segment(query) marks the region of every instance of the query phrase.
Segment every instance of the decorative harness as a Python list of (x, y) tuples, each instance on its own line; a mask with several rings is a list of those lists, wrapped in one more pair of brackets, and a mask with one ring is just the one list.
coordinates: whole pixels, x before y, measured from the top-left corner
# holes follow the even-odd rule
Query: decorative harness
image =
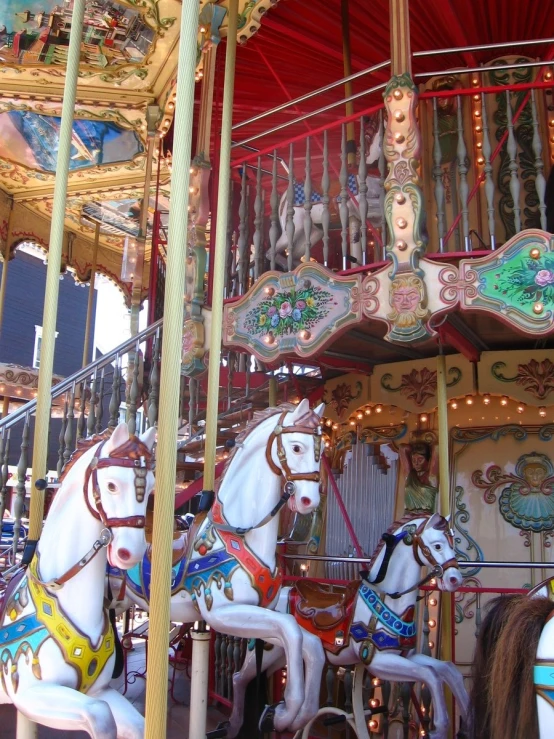
[[(1, 678), (4, 685), (8, 672), (8, 664), (11, 660), (12, 681), (15, 691), (18, 685), (17, 662), (21, 654), (31, 653), (33, 674), (40, 680), (40, 664), (36, 656), (43, 642), (50, 636), (63, 652), (65, 661), (75, 669), (78, 677), (77, 690), (86, 693), (102, 672), (115, 649), (115, 641), (113, 628), (105, 612), (103, 629), (98, 645), (94, 647), (89, 638), (77, 629), (63, 611), (55, 594), (47, 591), (56, 591), (81, 571), (98, 553), (112, 541), (112, 528), (124, 527), (145, 528), (145, 516), (132, 516), (121, 518), (109, 518), (102, 504), (97, 475), (98, 469), (116, 466), (135, 469), (135, 493), (137, 501), (142, 502), (145, 496), (147, 474), (154, 466), (151, 451), (136, 437), (131, 437), (127, 443), (115, 450), (120, 456), (99, 457), (106, 441), (100, 444), (86, 471), (83, 492), (89, 512), (105, 527), (90, 549), (79, 561), (60, 576), (49, 581), (42, 580), (39, 569), (39, 554), (35, 553), (26, 575), (21, 579), (13, 596), (14, 605), (20, 600), (22, 591), (28, 589), (36, 611), (18, 620), (16, 608), (7, 612), (13, 623), (5, 626), (0, 625), (0, 664), (2, 668)], [(89, 481), (92, 482), (92, 495), (94, 506), (90, 502), (88, 493)]]
[[(282, 425), (289, 410), (282, 412), (274, 429), (268, 438), (265, 455), (268, 464), (272, 472), (284, 480), (282, 495), (276, 505), (256, 524), (245, 528), (230, 525), (225, 518), (222, 505), (219, 500), (215, 500), (208, 515), (208, 525), (201, 536), (200, 542), (195, 547), (204, 556), (187, 562), (185, 588), (192, 593), (193, 601), (203, 585), (207, 608), (211, 608), (212, 600), (210, 585), (213, 580), (224, 583), (224, 592), (229, 599), (234, 598), (230, 581), (233, 571), (240, 567), (247, 573), (253, 586), (258, 592), (261, 607), (266, 607), (273, 601), (282, 583), (282, 576), (279, 566), (273, 572), (256, 555), (248, 546), (244, 540), (244, 536), (251, 531), (263, 527), (273, 519), (296, 491), (296, 482), (300, 480), (320, 482), (320, 471), (294, 473), (290, 467), (282, 440), (283, 434), (298, 433), (314, 436), (314, 454), (316, 463), (320, 463), (321, 449), (320, 417), (313, 411), (297, 425), (287, 426)], [(218, 552), (206, 553), (213, 545), (212, 528), (219, 537), (226, 553)], [(272, 449), (275, 440), (279, 465), (273, 460)]]

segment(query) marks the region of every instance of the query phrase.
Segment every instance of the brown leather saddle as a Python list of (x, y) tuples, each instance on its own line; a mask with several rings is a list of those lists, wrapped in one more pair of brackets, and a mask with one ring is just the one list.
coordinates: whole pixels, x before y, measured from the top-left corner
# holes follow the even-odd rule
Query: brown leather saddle
[[(185, 556), (189, 537), (189, 532), (180, 530), (177, 525), (177, 520), (174, 521), (172, 560), (172, 568)], [(148, 544), (147, 551), (147, 557), (151, 562), (152, 550), (153, 511), (153, 506), (149, 503), (146, 514), (145, 527), (145, 537)]]
[(305, 618), (311, 620), (316, 628), (321, 630), (332, 629), (344, 620), (356, 596), (358, 589), (358, 582), (343, 586), (322, 584), (308, 580), (303, 579), (297, 581), (295, 587), (299, 596), (296, 605), (296, 611)]

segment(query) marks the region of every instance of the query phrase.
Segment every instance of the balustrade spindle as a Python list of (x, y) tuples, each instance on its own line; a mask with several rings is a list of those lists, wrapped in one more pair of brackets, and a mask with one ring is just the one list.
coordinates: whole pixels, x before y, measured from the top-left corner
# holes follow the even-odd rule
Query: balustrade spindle
[(221, 663), (220, 649), (221, 647), (221, 634), (217, 631), (213, 642), (214, 654), (214, 684), (216, 693), (219, 693), (219, 679)]
[(106, 369), (102, 368), (100, 376), (100, 382), (98, 392), (98, 400), (96, 408), (95, 429), (96, 434), (100, 434), (102, 430), (103, 420), (103, 414), (104, 410), (103, 405), (104, 396), (105, 374), (105, 370)]
[(521, 211), (519, 203), (520, 191), (520, 185), (518, 177), (517, 152), (517, 144), (514, 131), (513, 116), (510, 98), (510, 91), (506, 90), (506, 97), (507, 125), (508, 130), (507, 149), (509, 160), (510, 184), (510, 191), (513, 202), (513, 209), (515, 233), (519, 232), (521, 228)]
[(273, 153), (272, 176), (272, 184), (270, 200), (271, 211), (269, 235), (270, 245), (270, 269), (275, 271), (276, 265), (275, 259), (276, 255), (276, 246), (279, 234), (279, 197), (277, 187), (277, 153), (275, 149)]
[(400, 688), (400, 697), (402, 705), (403, 736), (403, 739), (409, 739), (410, 733), (410, 724), (411, 714), (410, 710), (411, 690), (411, 684), (407, 682), (402, 682)]
[(329, 195), (330, 182), (329, 173), (328, 135), (325, 129), (323, 141), (323, 170), (321, 183), (322, 193), (322, 206), (323, 252), (324, 266), (328, 267), (329, 257), (329, 237), (330, 219), (329, 204), (330, 200)]
[(28, 456), (30, 425), (30, 418), (28, 412), (23, 427), (19, 461), (17, 467), (17, 479), (15, 500), (13, 505), (14, 513), (13, 546), (13, 555), (15, 560), (20, 534), (21, 521), (25, 508), (26, 484), (26, 477), (28, 465)]
[(231, 677), (232, 677), (233, 673), (239, 671), (242, 664), (241, 659), (241, 645), (242, 639), (239, 637), (235, 637), (234, 641), (233, 660), (233, 669)]
[(256, 184), (256, 194), (254, 204), (254, 232), (253, 236), (254, 252), (254, 280), (258, 279), (262, 272), (263, 263), (262, 246), (262, 217), (263, 213), (262, 208), (262, 180), (261, 157), (258, 157)]
[(65, 464), (64, 451), (65, 453), (65, 437), (67, 422), (69, 403), (69, 393), (66, 393), (64, 402), (61, 425), (59, 435), (58, 463), (57, 464), (57, 477), (60, 478)]
[(74, 383), (70, 392), (69, 397), (67, 417), (64, 439), (64, 453), (63, 451), (64, 467), (69, 460), (74, 449), (73, 432), (73, 424), (75, 416), (74, 412), (75, 408), (75, 404), (76, 388)]
[(305, 246), (304, 261), (310, 262), (311, 242), (312, 220), (311, 216), (312, 204), (311, 162), (310, 137), (306, 137), (305, 167), (304, 194), (304, 224)]
[(86, 383), (84, 379), (78, 386), (79, 400), (79, 415), (77, 423), (76, 436), (76, 441), (77, 441), (85, 436), (86, 420), (85, 422), (86, 404)]
[(532, 144), (535, 157), (535, 185), (539, 201), (540, 221), (542, 230), (546, 230), (546, 206), (545, 199), (546, 183), (544, 175), (544, 165), (542, 157), (542, 144), (540, 136), (536, 101), (535, 90), (531, 90), (531, 103), (533, 127), (533, 135)]
[[(382, 698), (382, 704), (388, 708), (390, 700), (391, 690), (391, 685), (389, 681), (383, 681), (381, 686)], [(382, 716), (381, 726), (383, 737), (383, 739), (388, 739), (389, 731), (389, 715), (387, 710)]]
[(341, 239), (342, 261), (342, 268), (345, 269), (349, 266), (347, 256), (348, 258), (348, 206), (347, 208), (348, 197), (347, 184), (348, 180), (347, 157), (347, 148), (346, 125), (342, 123), (341, 156), (341, 168), (339, 178), (341, 188), (340, 191), (340, 204), (339, 209), (341, 225)]
[(98, 380), (97, 371), (96, 368), (90, 381), (90, 392), (89, 407), (87, 419), (87, 436), (91, 438), (94, 434), (97, 398), (97, 384)]
[(459, 193), (462, 215), (462, 225), (464, 241), (464, 246), (466, 253), (470, 250), (469, 227), (469, 209), (468, 205), (469, 193), (469, 188), (467, 180), (468, 165), (467, 150), (464, 137), (463, 121), (462, 100), (461, 96), (457, 96), (457, 133), (458, 137), (457, 154), (459, 181)]
[(239, 294), (243, 294), (246, 290), (246, 280), (248, 260), (246, 256), (247, 246), (247, 215), (248, 211), (247, 202), (247, 179), (246, 181), (247, 168), (244, 163), (242, 168), (241, 189), (241, 198), (239, 208), (239, 228), (238, 251), (238, 268)]
[(0, 471), (0, 497), (3, 507), (0, 512), (1, 513), (0, 520), (1, 522), (3, 519), (4, 512), (7, 508), (9, 512), (11, 501), (10, 494), (8, 490), (9, 468), (9, 459), (10, 441), (11, 429), (7, 429), (6, 431), (3, 430), (3, 434), (5, 433), (5, 441), (3, 449), (3, 453), (0, 459), (1, 470)]
[(489, 131), (488, 116), (486, 108), (486, 100), (485, 95), (483, 92), (481, 95), (482, 107), (481, 105), (482, 113), (483, 144), (482, 150), (484, 161), (485, 183), (485, 191), (487, 203), (488, 224), (491, 248), (493, 251), (496, 247), (495, 226), (495, 207), (494, 202), (495, 192), (495, 188), (493, 176), (493, 169), (491, 161), (492, 150)]
[(233, 675), (233, 671), (234, 641), (234, 637), (229, 635), (228, 640), (227, 650), (226, 681), (226, 694), (228, 699), (232, 701), (233, 690), (232, 679)]
[(119, 362), (120, 362), (119, 355), (115, 359), (112, 380), (112, 389), (109, 407), (109, 411), (110, 415), (108, 423), (108, 427), (114, 429), (118, 425), (119, 417), (119, 410), (121, 402), (121, 393), (120, 382), (121, 374)]
[[(345, 668), (344, 679), (344, 695), (345, 693), (344, 709), (347, 714), (352, 714), (353, 710), (353, 669), (350, 665)], [(346, 726), (346, 736), (347, 738), (351, 736), (350, 727), (347, 723)]]
[(437, 99), (433, 97), (433, 137), (434, 141), (433, 152), (433, 165), (434, 191), (437, 210), (437, 229), (439, 241), (439, 252), (444, 253), (445, 217), (445, 191), (443, 181), (442, 158), (442, 153), (439, 135)]
[(325, 679), (327, 694), (325, 706), (333, 706), (335, 701), (334, 702), (335, 684), (336, 674), (334, 669), (332, 665), (328, 662), (326, 672)]
[(289, 151), (289, 166), (288, 179), (286, 220), (285, 229), (287, 240), (287, 261), (288, 271), (292, 271), (293, 267), (293, 253), (295, 229), (294, 220), (294, 202), (295, 198), (294, 191), (294, 150), (292, 142)]
[(151, 428), (156, 425), (158, 418), (158, 404), (159, 382), (159, 357), (160, 335), (158, 330), (154, 340), (152, 355), (152, 364), (150, 372), (149, 384), (148, 407), (148, 424)]
[(226, 696), (226, 668), (227, 648), (228, 636), (224, 634), (221, 641), (221, 661), (220, 684), (220, 695), (224, 697)]
[[(387, 226), (384, 214), (385, 190), (384, 185), (387, 173), (387, 165), (384, 148), (385, 130), (384, 112), (382, 108), (379, 112), (379, 132), (381, 144), (378, 165), (380, 176), (380, 209), (382, 221), (382, 244), (387, 244)], [(379, 261), (384, 258), (377, 243), (375, 243), (374, 250), (374, 261)]]
[(139, 381), (140, 365), (140, 352), (138, 344), (135, 348), (134, 357), (132, 377), (129, 390), (129, 398), (127, 412), (127, 420), (130, 434), (136, 434), (137, 428), (137, 408), (141, 393)]
[(359, 189), (358, 200), (360, 219), (360, 236), (362, 256), (362, 262), (365, 266), (367, 262), (367, 214), (368, 210), (367, 193), (368, 188), (367, 183), (367, 173), (364, 118), (363, 115), (360, 120), (360, 158), (358, 172)]

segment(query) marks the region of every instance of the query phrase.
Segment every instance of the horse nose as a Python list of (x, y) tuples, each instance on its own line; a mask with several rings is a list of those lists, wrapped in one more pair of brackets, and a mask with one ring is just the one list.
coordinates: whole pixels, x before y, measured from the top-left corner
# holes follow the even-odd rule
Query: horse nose
[(457, 585), (459, 581), (459, 579), (457, 576), (453, 575), (449, 578), (451, 584), (453, 585)]
[(120, 560), (123, 561), (127, 561), (132, 558), (131, 557), (131, 553), (128, 549), (124, 548), (119, 548), (117, 551), (117, 555)]
[(301, 496), (301, 501), (302, 505), (306, 507), (310, 506), (312, 501), (311, 500), (309, 497), (305, 496), (303, 496), (302, 498)]

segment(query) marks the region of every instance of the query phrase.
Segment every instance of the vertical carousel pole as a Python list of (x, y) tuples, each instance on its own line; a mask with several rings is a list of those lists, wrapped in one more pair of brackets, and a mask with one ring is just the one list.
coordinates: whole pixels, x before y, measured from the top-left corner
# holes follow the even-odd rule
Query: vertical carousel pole
[[(229, 7), (220, 146), (220, 158), (217, 202), (219, 210), (216, 227), (214, 256), (214, 273), (212, 303), (212, 321), (210, 339), (210, 359), (208, 369), (205, 452), (203, 477), (205, 490), (213, 492), (215, 484), (215, 466), (222, 329), (223, 301), (227, 236), (227, 226), (230, 185), (231, 133), (233, 105), (238, 13), (238, 0), (229, 0)], [(209, 667), (209, 634), (198, 631), (193, 632), (193, 677), (191, 684), (189, 739), (205, 739), (206, 732), (207, 692), (207, 679)]]
[(168, 640), (170, 617), (170, 593), (175, 485), (181, 363), (181, 347), (187, 247), (190, 158), (193, 125), (198, 17), (198, 3), (184, 2), (181, 11), (181, 18), (173, 162), (172, 192), (169, 219), (166, 282), (164, 301), (164, 323), (159, 402), (156, 484), (156, 502), (153, 526), (151, 597), (148, 676), (146, 690), (145, 739), (159, 739), (166, 736), (167, 722)]
[(86, 319), (85, 328), (85, 335), (83, 347), (83, 352), (82, 367), (85, 367), (89, 361), (89, 349), (90, 333), (92, 318), (92, 313), (94, 298), (95, 281), (97, 264), (97, 259), (99, 242), (100, 228), (100, 223), (97, 221), (95, 229), (95, 237), (94, 242), (92, 263), (90, 277), (90, 284), (88, 298)]
[[(67, 189), (80, 56), (85, 0), (75, 0), (73, 7), (60, 128), (54, 192), (44, 304), (42, 338), (33, 449), (29, 533), (29, 540), (38, 540), (41, 531), (44, 511), (44, 490), (37, 490), (35, 484), (37, 480), (46, 476), (51, 405), (51, 393), (56, 325), (64, 228)], [(18, 715), (17, 728), (17, 739), (30, 739), (36, 735), (37, 726), (22, 715)]]
[(10, 251), (9, 240), (14, 204), (13, 197), (11, 200), (10, 210), (8, 218), (8, 224), (6, 234), (6, 239), (3, 262), (2, 273), (0, 284), (0, 336), (2, 331), (4, 307), (5, 301), (5, 296), (7, 287), (8, 265), (10, 257)]
[[(352, 73), (350, 33), (349, 10), (349, 0), (341, 0), (341, 16), (343, 51), (343, 62), (344, 76), (348, 78)], [(354, 122), (350, 121), (347, 125), (348, 165), (355, 165), (356, 161), (356, 147)], [(345, 104), (345, 116), (351, 116), (354, 112), (354, 106), (353, 101)], [(346, 98), (352, 96), (353, 92), (352, 82), (348, 81), (344, 86)]]

